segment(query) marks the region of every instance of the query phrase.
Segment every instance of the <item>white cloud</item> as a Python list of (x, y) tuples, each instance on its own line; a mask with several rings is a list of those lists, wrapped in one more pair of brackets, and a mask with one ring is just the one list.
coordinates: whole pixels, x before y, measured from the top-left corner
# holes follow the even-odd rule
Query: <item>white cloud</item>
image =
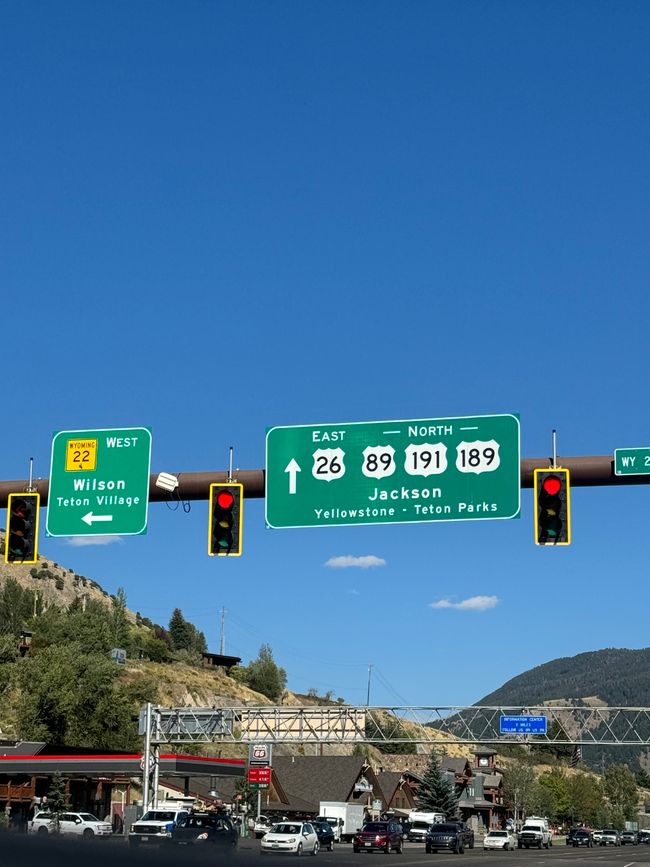
[(102, 535), (88, 536), (66, 537), (66, 544), (73, 547), (94, 546), (99, 546), (108, 545), (116, 543), (123, 543), (123, 538), (119, 536)]
[(361, 595), (359, 591), (356, 589), (350, 589), (347, 591), (349, 595), (358, 596), (360, 596)]
[(451, 603), (448, 599), (444, 599), (430, 603), (430, 607), (437, 609), (455, 609), (460, 610), (483, 611), (493, 608), (498, 604), (499, 600), (497, 596), (484, 596), (481, 595), (468, 598), (458, 603)]
[(347, 555), (330, 558), (324, 565), (333, 568), (360, 568), (364, 569), (374, 567), (385, 566), (387, 562), (383, 559), (373, 555), (357, 556)]

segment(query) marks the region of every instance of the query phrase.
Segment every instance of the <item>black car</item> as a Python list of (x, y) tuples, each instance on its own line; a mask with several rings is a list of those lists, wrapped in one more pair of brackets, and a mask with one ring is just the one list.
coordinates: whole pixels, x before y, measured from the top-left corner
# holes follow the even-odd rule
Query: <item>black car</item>
[(388, 821), (371, 821), (364, 824), (361, 830), (356, 833), (353, 839), (353, 851), (357, 853), (364, 851), (371, 851), (375, 849), (389, 854), (392, 849), (401, 855), (403, 848), (403, 838), (401, 825), (392, 819)]
[(208, 812), (193, 812), (173, 828), (169, 840), (171, 845), (181, 845), (186, 846), (210, 844), (229, 849), (236, 847), (238, 840), (238, 832), (229, 816), (221, 814)]
[(583, 828), (574, 828), (569, 831), (566, 838), (566, 845), (571, 845), (575, 847), (584, 846), (589, 847), (593, 847), (593, 841), (591, 833), (587, 830)]
[(449, 849), (457, 854), (462, 854), (466, 848), (474, 849), (474, 831), (462, 822), (446, 822), (432, 825), (427, 833), (425, 840), (425, 849), (426, 853), (436, 852), (441, 849)]
[(650, 830), (642, 830), (638, 832), (638, 842), (645, 844), (650, 843)]
[(317, 835), (320, 846), (321, 849), (325, 849), (332, 851), (334, 847), (334, 832), (332, 827), (329, 822), (319, 821), (312, 821), (311, 823)]

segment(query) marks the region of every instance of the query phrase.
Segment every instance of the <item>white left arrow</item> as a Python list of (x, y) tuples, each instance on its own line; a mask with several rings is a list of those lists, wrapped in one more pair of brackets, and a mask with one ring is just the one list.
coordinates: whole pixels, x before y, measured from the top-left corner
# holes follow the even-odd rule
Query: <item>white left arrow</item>
[(95, 515), (91, 512), (88, 513), (81, 519), (90, 526), (95, 522), (110, 521), (114, 520), (112, 515)]
[(289, 473), (289, 494), (296, 494), (296, 483), (297, 473), (302, 471), (296, 460), (292, 458), (286, 468), (284, 472)]

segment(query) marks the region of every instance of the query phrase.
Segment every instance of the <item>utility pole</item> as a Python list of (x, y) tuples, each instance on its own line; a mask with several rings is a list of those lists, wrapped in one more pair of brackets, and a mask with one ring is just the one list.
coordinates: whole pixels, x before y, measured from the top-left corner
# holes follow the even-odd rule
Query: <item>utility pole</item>
[(225, 652), (225, 634), (224, 629), (225, 613), (225, 609), (223, 606), (221, 609), (221, 618), (220, 641), (220, 654), (223, 656)]
[(367, 693), (367, 697), (366, 706), (368, 707), (370, 703), (370, 694), (371, 676), (371, 672), (374, 664), (368, 664), (368, 674)]

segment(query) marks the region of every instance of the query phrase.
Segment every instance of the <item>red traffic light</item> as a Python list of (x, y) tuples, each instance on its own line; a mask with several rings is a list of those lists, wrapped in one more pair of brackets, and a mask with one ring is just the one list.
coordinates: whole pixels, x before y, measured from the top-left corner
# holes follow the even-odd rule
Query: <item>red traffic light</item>
[(562, 485), (561, 480), (555, 475), (550, 475), (543, 480), (542, 485), (545, 492), (549, 495), (553, 496), (559, 493), (561, 489)]
[(216, 498), (216, 502), (219, 507), (224, 509), (228, 509), (232, 507), (234, 503), (234, 498), (233, 494), (229, 491), (224, 490), (219, 492)]

